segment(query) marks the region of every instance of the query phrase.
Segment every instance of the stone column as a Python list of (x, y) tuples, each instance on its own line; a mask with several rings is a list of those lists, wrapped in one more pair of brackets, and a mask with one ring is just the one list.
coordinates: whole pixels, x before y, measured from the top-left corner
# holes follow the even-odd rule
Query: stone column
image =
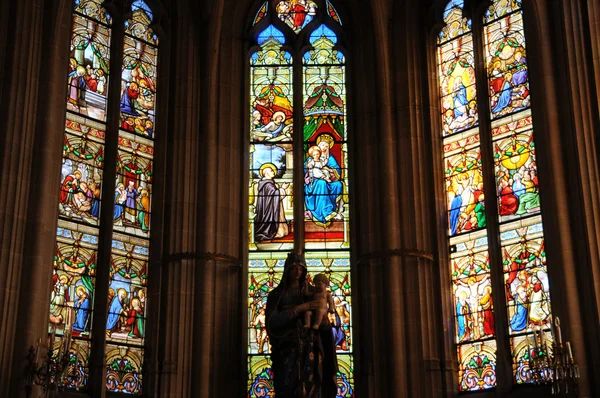
[(202, 75), (206, 90), (203, 121), (204, 133), (200, 156), (200, 192), (201, 204), (198, 210), (202, 229), (199, 238), (199, 247), (205, 259), (202, 267), (196, 271), (196, 287), (194, 301), (196, 309), (192, 371), (194, 379), (203, 387), (195, 394), (200, 397), (225, 396), (240, 396), (244, 394), (241, 387), (246, 385), (245, 380), (247, 368), (244, 341), (244, 305), (246, 296), (241, 268), (241, 239), (247, 239), (247, 234), (242, 227), (247, 217), (247, 186), (245, 138), (244, 131), (246, 64), (242, 35), (245, 31), (246, 9), (238, 1), (215, 1), (207, 29), (202, 31), (202, 37), (207, 37), (209, 44), (201, 56), (208, 61)]
[(242, 316), (243, 295), (240, 274), (240, 238), (244, 236), (241, 226), (242, 193), (246, 192), (244, 185), (242, 143), (241, 98), (243, 94), (244, 66), (242, 42), (234, 40), (234, 33), (228, 30), (238, 26), (228, 18), (235, 18), (235, 13), (225, 16), (225, 10), (239, 8), (221, 1), (208, 8), (196, 11), (190, 3), (186, 9), (180, 9), (173, 40), (173, 76), (177, 76), (172, 89), (171, 121), (173, 138), (170, 144), (169, 159), (171, 181), (167, 190), (167, 260), (163, 272), (162, 317), (164, 349), (158, 356), (161, 361), (160, 396), (180, 397), (185, 396), (205, 397), (242, 395), (240, 388), (244, 383), (246, 365), (239, 353), (244, 351)]
[[(593, 101), (600, 112), (600, 2), (596, 0), (589, 0), (587, 3), (587, 24), (589, 28), (588, 35), (588, 39), (590, 43), (590, 48), (591, 54), (588, 54), (588, 60), (590, 56), (593, 66), (593, 79), (595, 82), (595, 101)], [(596, 132), (595, 137), (596, 147), (600, 146), (600, 135)]]
[[(10, 3), (2, 6), (3, 29), (7, 30), (0, 35), (2, 43), (7, 45), (0, 52), (2, 83), (0, 118), (0, 185), (3, 193), (0, 197), (0, 272), (3, 276), (0, 298), (1, 317), (0, 334), (0, 371), (3, 376), (0, 381), (0, 395), (16, 397), (25, 395), (25, 375), (27, 349), (46, 336), (56, 225), (62, 137), (64, 124), (66, 73), (70, 24), (69, 4), (56, 1), (32, 1), (23, 3)], [(42, 350), (40, 358), (46, 353)]]
[(352, 75), (356, 81), (356, 125), (353, 138), (361, 153), (354, 153), (350, 162), (354, 167), (354, 181), (360, 181), (360, 190), (355, 197), (354, 206), (362, 211), (355, 216), (354, 238), (357, 259), (355, 285), (357, 303), (354, 315), (361, 338), (358, 342), (357, 393), (372, 396), (440, 396), (441, 386), (439, 340), (436, 336), (440, 333), (439, 310), (438, 270), (434, 269), (431, 238), (433, 192), (429, 150), (431, 146), (425, 126), (421, 92), (424, 87), (422, 54), (418, 38), (420, 34), (419, 21), (421, 8), (417, 2), (395, 6), (392, 2), (372, 2), (374, 37), (362, 31), (353, 48), (360, 56)]
[(580, 397), (599, 396), (598, 388), (593, 381), (600, 378), (599, 370), (597, 294), (597, 255), (593, 260), (591, 254), (597, 247), (597, 224), (597, 165), (592, 171), (594, 146), (590, 138), (594, 118), (590, 106), (590, 72), (585, 62), (585, 50), (581, 41), (581, 1), (524, 1), (525, 27), (529, 45), (528, 55), (532, 93), (532, 109), (536, 131), (541, 199), (544, 207), (544, 222), (547, 254), (552, 296), (553, 315), (562, 318), (563, 338), (571, 341), (575, 358), (581, 370)]
[(164, 246), (164, 257), (162, 262), (160, 300), (158, 362), (155, 370), (158, 374), (156, 385), (157, 395), (163, 397), (194, 396), (195, 387), (191, 372), (194, 338), (194, 317), (199, 315), (194, 307), (195, 280), (194, 276), (201, 262), (192, 255), (198, 252), (198, 233), (200, 229), (198, 210), (200, 182), (201, 118), (200, 110), (203, 105), (200, 97), (201, 87), (199, 74), (202, 64), (199, 54), (198, 38), (189, 4), (183, 2), (175, 11), (177, 24), (173, 24), (169, 45), (171, 60), (169, 92), (169, 114), (166, 128), (167, 150), (167, 162), (165, 183)]

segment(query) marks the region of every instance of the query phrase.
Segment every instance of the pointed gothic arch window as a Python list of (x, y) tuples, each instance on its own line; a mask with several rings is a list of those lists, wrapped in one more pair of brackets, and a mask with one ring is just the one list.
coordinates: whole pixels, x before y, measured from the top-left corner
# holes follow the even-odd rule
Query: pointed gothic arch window
[[(116, 26), (115, 21), (103, 7), (101, 0), (74, 0), (69, 62), (66, 112), (57, 234), (53, 267), (53, 285), (48, 321), (48, 336), (52, 359), (65, 367), (55, 382), (58, 389), (86, 391), (94, 378), (101, 378), (101, 373), (92, 369), (104, 369), (106, 375), (105, 391), (141, 395), (147, 306), (147, 291), (154, 152), (157, 80), (158, 39), (150, 27), (153, 16), (151, 8), (141, 0), (134, 0), (122, 25)], [(122, 64), (120, 81), (113, 76), (111, 66)], [(108, 101), (113, 90), (120, 90), (119, 103)], [(106, 165), (104, 159), (116, 159), (116, 174)], [(107, 280), (110, 285), (101, 287), (96, 284), (97, 279)], [(122, 41), (115, 42), (113, 31), (118, 31)], [(99, 313), (106, 323), (93, 322)], [(101, 357), (91, 353), (105, 352), (105, 363)], [(107, 211), (112, 217), (103, 216)]]
[(348, 159), (346, 113), (346, 81), (345, 58), (338, 42), (343, 33), (338, 13), (329, 1), (267, 1), (259, 6), (251, 30), (253, 39), (249, 72), (249, 161), (248, 300), (248, 396), (257, 397), (273, 391), (269, 346), (264, 317), (267, 295), (279, 283), (287, 253), (293, 249), (305, 252), (309, 281), (318, 273), (325, 273), (330, 280), (330, 288), (336, 304), (336, 313), (331, 315), (340, 371), (336, 377), (343, 397), (354, 397), (352, 313), (348, 184)]
[[(441, 134), (443, 138), (443, 160), (448, 219), (448, 241), (458, 368), (458, 387), (461, 392), (489, 389), (510, 381), (496, 379), (496, 364), (504, 358), (512, 358), (512, 382), (518, 384), (536, 382), (531, 368), (532, 358), (548, 356), (552, 341), (551, 326), (550, 290), (547, 270), (534, 138), (523, 13), (520, 0), (494, 0), (475, 24), (463, 14), (464, 0), (450, 0), (443, 11), (444, 25), (438, 36), (437, 53), (441, 114)], [(507, 324), (496, 323), (494, 315), (505, 310)], [(479, 70), (475, 65), (485, 65), (484, 70)]]

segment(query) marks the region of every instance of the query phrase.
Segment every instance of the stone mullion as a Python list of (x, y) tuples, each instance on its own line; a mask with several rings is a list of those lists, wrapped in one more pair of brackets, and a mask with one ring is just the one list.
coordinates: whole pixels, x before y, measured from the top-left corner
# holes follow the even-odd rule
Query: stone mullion
[(304, 197), (304, 113), (303, 107), (304, 101), (304, 66), (302, 60), (302, 55), (297, 44), (293, 50), (292, 58), (293, 74), (293, 121), (294, 125), (293, 130), (293, 146), (294, 166), (293, 175), (294, 215), (294, 249), (304, 251), (305, 242)]
[[(95, 291), (91, 340), (91, 349), (89, 365), (90, 369), (90, 377), (88, 390), (92, 396), (99, 397), (105, 396), (106, 373), (105, 368), (105, 352), (108, 292), (109, 284), (109, 273), (112, 242), (114, 203), (113, 199), (115, 190), (120, 105), (121, 81), (120, 77), (122, 65), (124, 32), (124, 13), (108, 9), (112, 16), (110, 54), (111, 65), (107, 101), (105, 151), (102, 188), (102, 201), (100, 210), (98, 252), (96, 272)], [(117, 8), (114, 3), (112, 8)]]
[(495, 322), (495, 338), (497, 347), (496, 356), (496, 362), (497, 392), (504, 395), (513, 388), (512, 368), (512, 360), (508, 329), (508, 322), (505, 291), (503, 267), (498, 216), (498, 200), (496, 188), (492, 138), (490, 107), (485, 51), (483, 15), (488, 6), (486, 1), (473, 16), (472, 23), (476, 77), (477, 102), (479, 113), (479, 125), (480, 147), (482, 161), (487, 228), (488, 251), (490, 260), (490, 273), (494, 306), (493, 310)]

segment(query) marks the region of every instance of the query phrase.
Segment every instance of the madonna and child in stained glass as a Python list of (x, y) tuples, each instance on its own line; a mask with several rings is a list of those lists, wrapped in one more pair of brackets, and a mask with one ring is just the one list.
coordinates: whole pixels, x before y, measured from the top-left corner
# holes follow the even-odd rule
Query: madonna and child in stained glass
[[(337, 371), (328, 370), (335, 378), (335, 384), (327, 386), (337, 397), (354, 398), (351, 276), (349, 246), (349, 216), (347, 157), (345, 58), (336, 47), (338, 38), (329, 26), (315, 23), (319, 18), (316, 2), (291, 0), (272, 2), (274, 13), (264, 15), (253, 23), (259, 49), (250, 56), (249, 138), (249, 223), (248, 234), (249, 256), (248, 283), (248, 398), (260, 397), (283, 393), (297, 384), (321, 390), (323, 386), (305, 377), (293, 377), (294, 383), (274, 385), (274, 372), (282, 372), (280, 342), (269, 330), (269, 315), (273, 311), (267, 304), (267, 298), (287, 285), (284, 265), (290, 251), (296, 247), (294, 241), (301, 240), (299, 248), (303, 253), (306, 286), (311, 289), (320, 282), (331, 299), (326, 317), (322, 318), (317, 333), (324, 328), (326, 340), (337, 358)], [(311, 45), (310, 50), (294, 58), (290, 52), (283, 50), (289, 33), (307, 31), (306, 43)], [(331, 3), (327, 2), (328, 13), (322, 16), (340, 24), (339, 16)], [(301, 68), (304, 84), (294, 79), (294, 68)], [(294, 93), (302, 92), (302, 109), (294, 103)], [(305, 191), (305, 200), (301, 201), (294, 191), (299, 185)], [(300, 366), (311, 374), (312, 359)], [(296, 179), (293, 170), (299, 167), (303, 169), (302, 178)], [(298, 240), (297, 224), (304, 222), (304, 230)], [(303, 206), (302, 218), (295, 219), (297, 206)], [(299, 316), (300, 329), (313, 331), (311, 322), (308, 329), (302, 328), (305, 317)], [(263, 3), (257, 15), (268, 9)], [(294, 150), (301, 143), (302, 154)], [(301, 60), (301, 64), (294, 64), (293, 59)], [(295, 117), (301, 111), (303, 118)], [(299, 346), (289, 347), (295, 351)]]

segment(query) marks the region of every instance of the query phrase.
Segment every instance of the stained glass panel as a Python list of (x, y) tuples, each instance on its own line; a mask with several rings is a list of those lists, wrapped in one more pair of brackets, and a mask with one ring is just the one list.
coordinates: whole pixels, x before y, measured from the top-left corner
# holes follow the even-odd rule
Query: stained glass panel
[(106, 388), (108, 392), (142, 395), (142, 377), (143, 351), (142, 349), (120, 345), (107, 344), (106, 351)]
[(134, 0), (131, 5), (131, 18), (125, 22), (125, 35), (123, 43), (123, 58), (121, 74), (120, 111), (116, 169), (115, 191), (113, 198), (113, 230), (109, 271), (109, 284), (106, 304), (107, 314), (105, 329), (107, 342), (106, 351), (106, 387), (108, 392), (142, 395), (143, 347), (146, 335), (147, 289), (151, 217), (152, 212), (155, 123), (157, 84), (158, 38), (151, 28), (153, 13), (147, 4), (140, 0)]
[[(532, 383), (536, 382), (532, 369), (532, 364), (533, 360), (538, 358), (543, 359), (552, 356), (552, 335), (550, 331), (546, 331), (542, 340), (540, 332), (536, 335), (532, 334), (523, 335), (516, 337), (510, 339), (513, 362), (512, 366), (513, 370), (514, 380), (517, 384)], [(546, 369), (546, 375), (549, 376), (552, 370)]]
[(49, 318), (49, 333), (55, 333), (60, 336), (70, 334), (77, 337), (86, 338), (90, 337), (97, 259), (98, 232), (95, 228), (60, 220), (57, 230), (57, 236), (53, 266), (53, 288), (51, 294)]
[(445, 7), (443, 14), (444, 26), (438, 35), (438, 44), (440, 44), (464, 34), (471, 30), (471, 20), (463, 17), (464, 0), (450, 0)]
[(271, 369), (271, 361), (269, 356), (249, 356), (248, 363), (248, 398), (274, 397), (273, 373)]
[(305, 256), (308, 269), (307, 279), (310, 284), (314, 285), (313, 279), (318, 274), (324, 274), (329, 281), (329, 285), (328, 290), (332, 296), (334, 307), (334, 312), (327, 315), (332, 327), (337, 353), (352, 353), (353, 342), (352, 335), (352, 307), (350, 261), (349, 252), (307, 252)]
[(110, 278), (108, 304), (109, 309), (106, 328), (107, 340), (121, 343), (126, 342), (132, 344), (142, 344), (145, 336), (145, 314), (147, 302), (146, 295), (149, 249), (147, 240), (126, 235), (116, 234), (113, 237), (110, 267)]
[(63, 144), (63, 154), (59, 203), (59, 213), (61, 217), (94, 225), (98, 224), (100, 211), (102, 170), (104, 163), (104, 142), (105, 136), (104, 125), (71, 113), (67, 113), (66, 125)]
[(271, 253), (250, 253), (249, 262), (248, 285), (248, 306), (249, 332), (249, 354), (262, 354), (270, 352), (270, 347), (266, 333), (265, 316), (267, 295), (280, 283), (283, 272), (283, 267), (287, 253), (283, 252), (275, 252)]
[(258, 23), (267, 15), (268, 11), (269, 4), (267, 0), (262, 6), (261, 6), (257, 12), (252, 25), (254, 26), (255, 25)]
[(344, 58), (343, 54), (334, 48), (337, 38), (333, 31), (324, 25), (320, 25), (310, 36), (309, 40), (314, 49), (306, 52), (303, 58), (304, 68), (304, 129), (303, 133), (304, 147), (304, 195), (305, 240), (307, 249), (343, 249), (349, 247), (349, 239), (348, 154), (345, 116), (346, 110), (346, 90)]
[(522, 4), (522, 0), (496, 0), (488, 9), (485, 15), (484, 22), (487, 23), (499, 18), (500, 18), (521, 8)]
[(251, 56), (250, 109), (250, 148), (249, 203), (249, 249), (254, 250), (288, 250), (292, 248), (294, 239), (293, 208), (293, 170), (294, 166), (293, 145), (293, 97), (292, 84), (293, 74), (290, 54), (281, 50), (281, 46), (284, 41), (283, 34), (271, 25), (258, 35), (261, 50)]
[(337, 357), (338, 361), (338, 368), (339, 370), (336, 376), (337, 392), (336, 398), (354, 398), (354, 370), (353, 357), (349, 355), (341, 355), (339, 353)]
[(487, 340), (478, 342), (460, 345), (458, 347), (459, 387), (459, 391), (477, 391), (489, 389), (495, 387), (497, 382), (496, 377), (496, 344), (495, 340)]
[(453, 236), (468, 231), (484, 228), (487, 224), (485, 212), (485, 198), (483, 190), (483, 178), (480, 148), (480, 138), (477, 130), (470, 131), (455, 135), (444, 140), (445, 183), (447, 199), (449, 235)]
[(451, 269), (454, 298), (456, 342), (460, 343), (478, 340), (495, 335), (494, 307), (493, 303), (489, 255), (485, 231), (479, 231), (453, 240), (453, 250), (451, 256)]
[(63, 371), (56, 379), (51, 379), (51, 383), (60, 385), (73, 390), (85, 390), (89, 379), (89, 361), (90, 343), (76, 338), (71, 340), (67, 338), (54, 336), (50, 335), (50, 345), (52, 348), (52, 360), (54, 364), (60, 363), (65, 366)]
[(117, 172), (114, 199), (115, 206), (113, 215), (114, 229), (148, 238), (150, 231), (151, 206), (152, 192), (153, 160), (154, 152), (153, 141), (142, 137), (120, 131), (117, 162)]
[(74, 11), (90, 19), (97, 21), (106, 25), (110, 25), (111, 21), (111, 17), (107, 12), (101, 5), (103, 2), (103, 0), (74, 0)]
[[(102, 24), (75, 13), (73, 17), (73, 28), (70, 49), (70, 55), (68, 75), (67, 100), (67, 110), (102, 121), (106, 121), (106, 100), (108, 92), (108, 85), (110, 58), (110, 29)], [(103, 12), (96, 2), (89, 1), (85, 3), (90, 7), (97, 7), (96, 11), (86, 7), (91, 12)]]
[(335, 21), (341, 25), (342, 25), (341, 18), (340, 20), (339, 14), (335, 8), (329, 0), (327, 0), (326, 4), (327, 6), (327, 12), (330, 17)]
[(472, 35), (469, 34), (458, 38), (438, 47), (438, 56), (440, 83), (442, 130), (444, 136), (459, 132), (477, 125), (478, 121), (478, 115), (476, 99), (476, 83), (474, 63)]
[(310, 23), (316, 16), (318, 7), (314, 1), (308, 0), (284, 0), (278, 2), (276, 8), (277, 14), (280, 20), (284, 22), (288, 26), (296, 33), (298, 33)]
[(485, 50), (490, 98), (491, 117), (494, 119), (530, 107), (530, 96), (526, 47), (523, 25), (522, 11), (508, 15), (509, 16), (485, 26), (484, 38), (485, 42)]
[(157, 87), (156, 72), (157, 48), (142, 41), (125, 36), (125, 44), (123, 58), (123, 67), (121, 76), (120, 129), (154, 139), (155, 109), (155, 99)]
[(493, 125), (492, 134), (493, 138), (496, 181), (498, 195), (499, 217), (501, 222), (533, 214), (540, 212), (540, 201), (535, 144), (533, 137), (532, 122), (530, 111), (526, 111), (501, 120), (502, 124)]
[(134, 0), (131, 6), (132, 14), (131, 19), (125, 22), (125, 33), (130, 36), (144, 41), (154, 46), (158, 46), (158, 39), (150, 27), (151, 21), (152, 23), (153, 14), (148, 5), (143, 0)]
[[(540, 216), (536, 216), (501, 226), (501, 239), (506, 301), (509, 323), (509, 332), (511, 336), (511, 347), (513, 359), (513, 374), (515, 383), (532, 383), (536, 381), (530, 367), (531, 358), (547, 356), (552, 348), (551, 322), (552, 318), (548, 272), (547, 271), (545, 246), (542, 221)], [(536, 340), (534, 332), (544, 330), (544, 339), (541, 339), (541, 332)]]

